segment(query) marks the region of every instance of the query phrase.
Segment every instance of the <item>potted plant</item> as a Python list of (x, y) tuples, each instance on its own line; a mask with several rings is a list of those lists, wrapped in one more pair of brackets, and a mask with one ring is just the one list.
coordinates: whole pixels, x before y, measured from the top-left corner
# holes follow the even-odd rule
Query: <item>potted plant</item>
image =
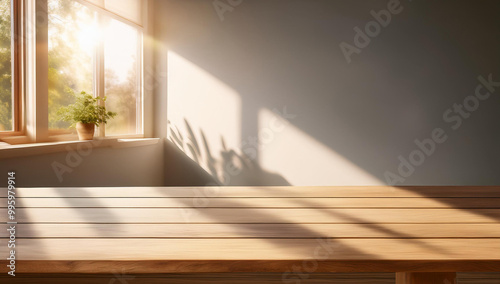
[(71, 127), (75, 126), (80, 140), (92, 140), (94, 136), (95, 127), (101, 124), (106, 124), (108, 120), (116, 116), (118, 113), (107, 111), (104, 105), (106, 98), (95, 97), (82, 91), (80, 94), (76, 95), (76, 102), (66, 107), (59, 108), (58, 114), (62, 120), (67, 121), (72, 123)]

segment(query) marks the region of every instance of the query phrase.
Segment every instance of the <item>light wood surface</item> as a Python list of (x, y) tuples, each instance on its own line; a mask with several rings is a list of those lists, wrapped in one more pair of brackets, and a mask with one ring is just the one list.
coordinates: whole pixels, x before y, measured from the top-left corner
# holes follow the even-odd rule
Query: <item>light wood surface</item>
[[(500, 271), (500, 187), (259, 187), (193, 188), (140, 187), (136, 188), (21, 188), (17, 190), (17, 248), (20, 273), (110, 273), (118, 267), (129, 273), (151, 273), (264, 272), (283, 273), (295, 266), (312, 265), (315, 269), (309, 272), (461, 272)], [(7, 214), (0, 214), (0, 239), (7, 242)], [(1, 189), (0, 206), (5, 210), (6, 190)], [(7, 255), (7, 245), (0, 245), (0, 254)], [(0, 272), (6, 272), (6, 261), (2, 260)]]
[[(406, 224), (417, 223), (455, 223), (459, 224), (484, 223), (497, 223), (500, 218), (500, 209), (476, 209), (472, 210), (452, 209), (324, 209), (258, 209), (236, 208), (112, 208), (21, 208), (16, 211), (17, 222), (27, 223), (209, 223), (213, 224), (236, 223), (291, 223), (296, 224), (319, 223), (369, 223), (401, 223)], [(7, 222), (7, 214), (0, 216), (0, 222)]]
[[(403, 239), (436, 238), (488, 238), (500, 238), (500, 224), (376, 224), (372, 225), (362, 224), (302, 224), (298, 226), (294, 224), (168, 224), (89, 224), (85, 223), (75, 224), (52, 224), (30, 223), (32, 224), (19, 226), (17, 232), (17, 236), (23, 238), (279, 238), (283, 239), (288, 238), (399, 238)], [(8, 232), (0, 226), (0, 238), (8, 238)]]
[[(129, 207), (136, 208), (298, 208), (296, 207), (305, 208), (433, 208), (492, 209), (500, 209), (500, 198), (379, 198), (259, 198), (207, 198), (198, 200), (191, 198), (170, 198), (166, 197), (134, 198), (99, 198), (97, 201), (96, 198), (41, 198), (37, 197), (27, 198), (24, 197), (17, 202), (17, 208), (74, 208), (78, 207), (87, 208), (125, 208)], [(5, 208), (8, 204), (6, 198), (0, 198), (0, 208)]]
[[(277, 261), (285, 259), (300, 260), (314, 259), (323, 260), (382, 260), (387, 259), (410, 260), (498, 260), (500, 253), (500, 242), (495, 242), (490, 239), (419, 239), (415, 240), (401, 239), (346, 239), (336, 240), (328, 239), (324, 240), (310, 239), (197, 239), (126, 239), (18, 239), (17, 244), (19, 255), (25, 260), (63, 260), (67, 259), (90, 260), (161, 260), (166, 259), (175, 260), (268, 260)], [(0, 253), (7, 255), (7, 247), (0, 248)]]
[(135, 197), (140, 198), (155, 197), (181, 197), (202, 199), (220, 197), (253, 198), (258, 197), (281, 198), (306, 198), (352, 197), (373, 198), (386, 197), (390, 198), (411, 197), (420, 198), (424, 197), (441, 198), (454, 198), (458, 197), (479, 198), (500, 197), (500, 186), (463, 186), (447, 187), (434, 186), (412, 187), (366, 186), (334, 186), (290, 187), (285, 187), (113, 187), (67, 188), (63, 187), (55, 188), (26, 188), (18, 189), (18, 197), (103, 197), (126, 198)]

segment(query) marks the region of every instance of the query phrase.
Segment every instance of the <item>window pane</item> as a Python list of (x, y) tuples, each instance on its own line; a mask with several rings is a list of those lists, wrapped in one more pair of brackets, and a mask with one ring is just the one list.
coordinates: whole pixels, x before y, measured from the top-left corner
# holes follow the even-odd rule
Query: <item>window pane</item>
[(72, 92), (79, 93), (83, 91), (93, 94), (93, 60), (95, 51), (95, 47), (99, 40), (99, 30), (97, 24), (95, 12), (83, 5), (73, 0), (48, 0), (49, 14), (49, 124), (49, 128), (54, 129), (68, 128), (71, 123), (67, 122), (59, 121), (57, 117), (57, 112), (62, 106), (66, 106), (74, 102)]
[(0, 131), (9, 131), (13, 130), (13, 107), (12, 84), (11, 43), (11, 0), (0, 0)]
[(106, 107), (111, 111), (119, 113), (115, 118), (109, 121), (106, 127), (106, 135), (137, 134), (142, 132), (142, 113), (140, 84), (141, 85), (139, 68), (140, 61), (136, 60), (140, 57), (140, 46), (138, 45), (141, 35), (139, 31), (135, 28), (113, 19), (108, 18), (104, 36), (105, 46), (105, 94), (107, 98)]

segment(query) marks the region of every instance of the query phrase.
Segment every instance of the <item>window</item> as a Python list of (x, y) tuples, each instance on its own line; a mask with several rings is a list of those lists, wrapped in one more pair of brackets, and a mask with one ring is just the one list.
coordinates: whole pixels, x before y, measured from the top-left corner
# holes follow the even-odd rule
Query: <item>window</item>
[[(111, 111), (117, 112), (118, 116), (105, 126), (107, 135), (117, 135), (138, 134), (142, 133), (142, 103), (141, 76), (142, 34), (139, 29), (73, 0), (48, 0), (49, 14), (49, 128), (54, 129), (63, 129), (69, 127), (68, 123), (57, 119), (57, 111), (60, 107), (73, 103), (72, 93), (79, 93), (83, 91), (107, 98), (106, 107)], [(100, 66), (104, 66), (104, 76), (99, 75)], [(99, 86), (105, 86), (103, 94)]]
[(60, 108), (74, 102), (74, 94), (84, 91), (95, 96), (107, 98), (106, 105), (107, 109), (118, 113), (118, 116), (99, 129), (97, 136), (130, 136), (143, 135), (143, 86), (142, 82), (143, 66), (143, 40), (142, 13), (145, 0), (116, 1), (112, 0), (0, 0), (0, 138), (8, 142), (8, 136), (26, 137), (19, 141), (36, 142), (65, 139), (72, 136), (57, 136), (70, 133), (68, 129), (70, 123), (59, 120), (57, 113)]
[(74, 102), (74, 98), (72, 94), (84, 91), (88, 93), (93, 93), (94, 64), (95, 44), (98, 39), (94, 36), (97, 32), (95, 16), (95, 12), (83, 5), (75, 1), (59, 0), (48, 0), (48, 59), (49, 69), (48, 74), (49, 84), (48, 101), (49, 129), (67, 129), (70, 125), (70, 123), (58, 120), (57, 113), (61, 106), (66, 106)]
[(134, 133), (140, 133), (142, 129), (142, 116), (141, 93), (140, 68), (141, 64), (140, 60), (141, 54), (140, 46), (136, 43), (140, 42), (141, 35), (137, 30), (125, 24), (113, 19), (109, 19), (105, 33), (105, 49), (104, 53), (105, 63), (105, 93), (107, 97), (107, 106), (114, 111), (118, 113), (117, 117), (109, 122), (106, 129), (106, 134), (115, 135)]

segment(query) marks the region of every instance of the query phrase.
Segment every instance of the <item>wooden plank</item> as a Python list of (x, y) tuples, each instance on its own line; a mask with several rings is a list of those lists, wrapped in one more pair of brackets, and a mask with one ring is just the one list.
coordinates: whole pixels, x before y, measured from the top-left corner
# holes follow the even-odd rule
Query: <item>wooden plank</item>
[[(113, 274), (94, 274), (90, 273), (86, 274), (76, 273), (72, 274), (71, 277), (80, 278), (86, 278), (90, 279), (97, 278), (112, 278), (118, 276), (132, 276), (136, 279), (155, 278), (171, 278), (210, 279), (218, 279), (226, 277), (231, 277), (243, 279), (271, 279), (282, 280), (282, 273), (272, 272), (255, 272), (251, 273), (198, 273), (194, 274), (174, 273), (159, 273), (137, 274), (123, 274), (119, 273)], [(394, 281), (395, 277), (395, 273), (389, 273), (385, 272), (383, 273), (309, 273), (310, 278), (319, 279), (391, 279)], [(42, 274), (24, 273), (18, 277), (21, 278), (30, 279), (37, 278), (67, 278), (70, 275), (58, 273)], [(11, 276), (0, 274), (0, 279), (11, 278)], [(481, 273), (480, 275), (493, 274), (491, 273)]]
[[(500, 238), (500, 224), (372, 224), (249, 224), (19, 224), (16, 233), (17, 238), (321, 238), (449, 238)], [(5, 229), (9, 226), (4, 223), (0, 228), (0, 238), (9, 238), (9, 232)]]
[[(85, 278), (72, 278), (68, 277), (64, 278), (54, 278), (30, 279), (21, 278), (9, 279), (8, 283), (17, 284), (94, 284), (108, 284), (112, 283), (121, 284), (121, 283), (126, 284), (138, 283), (145, 284), (163, 284), (167, 283), (184, 284), (207, 284), (211, 283), (216, 284), (272, 284), (283, 284), (281, 280), (259, 278), (257, 279), (240, 279), (233, 277), (228, 277), (205, 279), (196, 277), (194, 278), (185, 277), (146, 278), (138, 279), (128, 276), (115, 278), (111, 277), (107, 278), (95, 278), (91, 279)], [(393, 284), (395, 280), (389, 279), (360, 279), (356, 278), (352, 279), (313, 279), (309, 278), (300, 281), (301, 284)], [(297, 276), (297, 278), (289, 281), (288, 283), (296, 283), (301, 278)]]
[[(92, 274), (96, 273), (107, 274), (119, 273), (135, 274), (181, 273), (242, 273), (247, 272), (252, 273), (256, 271), (267, 273), (282, 273), (298, 267), (298, 273), (303, 272), (304, 260), (282, 260), (278, 261), (268, 260), (242, 260), (238, 261), (230, 260), (155, 260), (101, 261), (97, 260), (85, 261), (50, 260), (40, 261), (20, 260), (15, 272), (20, 274), (31, 273), (41, 273), (46, 274), (51, 273)], [(500, 260), (453, 260), (447, 261), (425, 260), (380, 260), (376, 261), (356, 260), (318, 260), (315, 273), (364, 272), (392, 272), (396, 271), (435, 272), (448, 271), (467, 272), (487, 272), (498, 271)], [(0, 274), (7, 272), (6, 261), (0, 259)]]
[[(500, 186), (431, 186), (409, 187), (371, 186), (342, 186), (314, 187), (309, 187), (120, 187), (106, 188), (108, 187), (76, 188), (17, 188), (18, 197), (28, 198), (33, 197), (174, 197), (195, 198), (228, 197), (242, 197), (249, 198), (258, 197), (279, 198), (288, 197), (301, 198), (305, 197), (314, 198), (343, 197), (388, 197), (392, 198), (403, 197), (440, 197), (444, 198), (467, 197), (500, 197)], [(6, 197), (7, 190), (2, 187), (0, 197)]]
[[(90, 284), (108, 284), (113, 283), (122, 284), (120, 283), (129, 284), (135, 283), (148, 284), (162, 284), (166, 283), (185, 284), (207, 284), (211, 283), (224, 284), (272, 284), (283, 283), (282, 281), (276, 280), (272, 280), (258, 279), (254, 280), (248, 279), (223, 278), (215, 279), (183, 278), (174, 278), (166, 277), (162, 279), (158, 278), (144, 278), (139, 280), (142, 282), (137, 282), (136, 278), (116, 278), (115, 282), (112, 277), (108, 278), (99, 278), (91, 279), (91, 283), (88, 278), (80, 278), (76, 279), (72, 278), (58, 278), (36, 279), (38, 280), (17, 278), (7, 283), (18, 284)], [(302, 284), (393, 284), (395, 280), (383, 279), (335, 279), (331, 280), (321, 279), (307, 279), (299, 281)], [(292, 280), (288, 283), (295, 283), (301, 278), (297, 277), (297, 279)], [(492, 281), (486, 284), (494, 283)]]
[[(64, 208), (22, 208), (16, 210), (16, 221), (22, 223), (33, 223), (37, 222), (52, 223), (352, 223), (356, 224), (363, 223), (497, 223), (500, 218), (500, 209), (475, 209), (471, 210), (449, 209), (283, 209), (211, 208), (193, 209), (187, 208)], [(7, 215), (3, 213), (0, 217), (1, 222), (7, 222)]]
[[(35, 284), (43, 283), (54, 284), (59, 283), (63, 284), (74, 283), (78, 284), (97, 283), (107, 284), (114, 283), (128, 284), (129, 283), (153, 284), (160, 283), (174, 283), (178, 284), (185, 283), (234, 283), (238, 284), (257, 283), (296, 283), (299, 278), (301, 284), (314, 284), (318, 283), (341, 284), (394, 284), (394, 273), (313, 273), (305, 275), (301, 278), (297, 277), (283, 281), (283, 273), (211, 273), (189, 274), (152, 274), (142, 275), (121, 273), (118, 270), (117, 273), (105, 275), (101, 274), (96, 275), (92, 274), (73, 274), (69, 275), (65, 274), (40, 274), (18, 275), (14, 278), (10, 276), (9, 283), (31, 283)], [(7, 276), (0, 275), (0, 282)]]
[[(303, 260), (317, 259), (328, 260), (370, 260), (374, 262), (381, 260), (437, 260), (441, 261), (452, 260), (489, 260), (500, 261), (500, 239), (418, 239), (410, 241), (405, 239), (256, 239), (18, 239), (16, 244), (18, 260), (69, 260), (73, 261), (86, 260), (236, 260)], [(3, 245), (0, 249), (1, 255), (7, 255), (8, 247)]]
[(500, 278), (496, 278), (498, 279), (459, 279), (458, 282), (460, 284), (500, 284)]
[(396, 284), (457, 284), (456, 273), (451, 272), (441, 273), (432, 273), (412, 272), (406, 273), (396, 273)]
[[(16, 208), (97, 208), (101, 207), (112, 208), (118, 207), (141, 208), (217, 208), (229, 208), (233, 207), (244, 208), (361, 208), (461, 208), (465, 209), (472, 208), (500, 208), (500, 198), (212, 198), (208, 199), (178, 198), (20, 198), (16, 200)], [(0, 208), (5, 208), (8, 204), (6, 198), (0, 198)]]
[[(56, 283), (101, 283), (105, 284), (114, 283), (120, 283), (124, 284), (131, 283), (218, 283), (236, 283), (240, 284), (247, 283), (296, 283), (298, 279), (291, 279), (288, 281), (283, 281), (283, 273), (210, 273), (188, 274), (148, 274), (144, 275), (138, 274), (128, 274), (117, 271), (117, 273), (111, 274), (27, 274), (19, 274), (15, 277), (0, 275), (0, 283), (3, 279), (10, 278), (8, 283), (47, 283), (51, 284)], [(304, 273), (300, 279), (301, 284), (325, 283), (334, 284), (360, 284), (364, 283), (369, 284), (394, 284), (394, 273), (308, 273), (306, 278)]]
[(500, 280), (500, 272), (495, 272), (497, 273), (491, 272), (489, 273), (460, 273), (457, 275), (460, 280), (470, 279), (470, 280), (489, 279), (495, 279)]

